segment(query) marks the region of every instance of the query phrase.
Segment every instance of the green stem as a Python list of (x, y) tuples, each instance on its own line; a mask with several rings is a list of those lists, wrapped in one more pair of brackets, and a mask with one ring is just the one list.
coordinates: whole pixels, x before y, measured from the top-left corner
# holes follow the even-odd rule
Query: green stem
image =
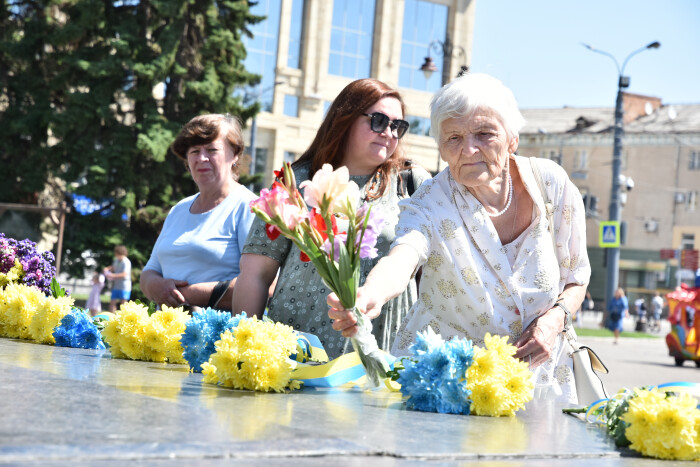
[(569, 414), (576, 413), (586, 413), (588, 409), (588, 407), (584, 407), (580, 408), (568, 408), (562, 409), (562, 412), (565, 413)]

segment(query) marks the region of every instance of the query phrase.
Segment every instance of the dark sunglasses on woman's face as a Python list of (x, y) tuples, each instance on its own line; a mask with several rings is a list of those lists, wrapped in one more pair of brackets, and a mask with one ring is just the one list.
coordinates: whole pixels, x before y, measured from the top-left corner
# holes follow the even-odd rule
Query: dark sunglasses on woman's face
[(400, 119), (392, 120), (386, 115), (380, 112), (375, 112), (371, 114), (363, 114), (363, 115), (370, 117), (370, 127), (373, 132), (381, 133), (389, 126), (392, 132), (396, 132), (397, 139), (401, 139), (409, 128), (409, 122)]

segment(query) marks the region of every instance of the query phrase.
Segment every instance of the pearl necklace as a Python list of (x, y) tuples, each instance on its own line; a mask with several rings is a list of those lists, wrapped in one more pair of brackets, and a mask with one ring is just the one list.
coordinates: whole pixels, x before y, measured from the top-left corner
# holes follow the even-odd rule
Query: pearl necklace
[(487, 211), (486, 212), (487, 215), (492, 218), (497, 217), (505, 213), (509, 208), (511, 204), (513, 196), (513, 188), (512, 179), (509, 173), (508, 175), (509, 189), (507, 202), (505, 207), (500, 211), (493, 214), (492, 214)]

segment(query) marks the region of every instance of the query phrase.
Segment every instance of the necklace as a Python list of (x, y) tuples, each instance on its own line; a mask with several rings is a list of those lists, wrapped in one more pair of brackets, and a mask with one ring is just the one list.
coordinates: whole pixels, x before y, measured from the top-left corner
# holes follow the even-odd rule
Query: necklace
[(514, 211), (514, 216), (512, 225), (511, 230), (511, 234), (512, 240), (510, 241), (514, 241), (516, 238), (514, 235), (517, 218), (517, 197), (515, 198)]
[(511, 204), (513, 196), (513, 189), (512, 178), (509, 173), (508, 176), (508, 180), (509, 186), (508, 197), (506, 205), (502, 210), (493, 214), (486, 212), (487, 215), (492, 218), (497, 217), (505, 213), (509, 208)]

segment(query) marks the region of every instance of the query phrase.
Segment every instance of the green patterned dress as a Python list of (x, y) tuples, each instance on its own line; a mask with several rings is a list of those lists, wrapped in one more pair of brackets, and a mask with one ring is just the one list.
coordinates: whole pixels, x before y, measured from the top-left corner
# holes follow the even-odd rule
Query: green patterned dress
[[(299, 249), (289, 240), (281, 236), (274, 241), (266, 237), (263, 220), (255, 218), (242, 253), (265, 255), (281, 263), (276, 289), (268, 304), (268, 316), (275, 321), (290, 325), (296, 330), (312, 333), (319, 337), (331, 359), (353, 349), (348, 341), (332, 328), (328, 313), (327, 296), (330, 292), (311, 262), (301, 262)], [(381, 210), (385, 223), (377, 242), (378, 258), (362, 260), (360, 282), (364, 282), (370, 271), (379, 260), (388, 253), (395, 236), (395, 228), (399, 217), (397, 181), (398, 174), (393, 174), (391, 184), (387, 187), (383, 196), (370, 202), (373, 210)], [(412, 279), (407, 289), (401, 294), (384, 305), (381, 315), (373, 320), (373, 332), (380, 348), (389, 351), (401, 322), (416, 299), (416, 284)], [(413, 167), (412, 174), (416, 189), (425, 180), (430, 178), (430, 173), (419, 167)], [(363, 198), (371, 182), (371, 176), (350, 176), (351, 180), (358, 184)], [(308, 164), (293, 169), (298, 184), (310, 178)]]

